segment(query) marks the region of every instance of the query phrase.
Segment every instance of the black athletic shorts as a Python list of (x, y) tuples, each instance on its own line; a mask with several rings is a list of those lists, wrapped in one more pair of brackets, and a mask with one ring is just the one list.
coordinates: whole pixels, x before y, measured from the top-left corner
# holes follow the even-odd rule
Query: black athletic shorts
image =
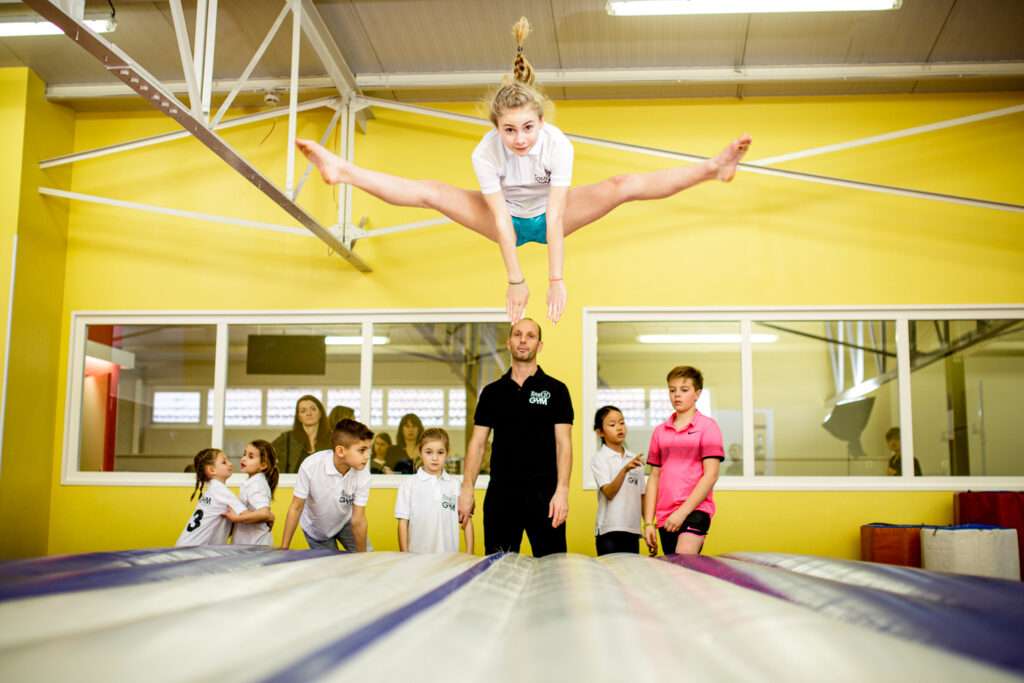
[(623, 531), (611, 531), (596, 536), (596, 548), (598, 556), (616, 553), (639, 553), (640, 534)]
[(708, 534), (711, 522), (711, 517), (705, 512), (696, 509), (687, 516), (679, 530), (675, 532), (670, 532), (663, 528), (658, 529), (662, 549), (665, 554), (673, 554), (677, 546), (679, 535), (683, 533), (688, 533), (698, 535), (703, 537)]

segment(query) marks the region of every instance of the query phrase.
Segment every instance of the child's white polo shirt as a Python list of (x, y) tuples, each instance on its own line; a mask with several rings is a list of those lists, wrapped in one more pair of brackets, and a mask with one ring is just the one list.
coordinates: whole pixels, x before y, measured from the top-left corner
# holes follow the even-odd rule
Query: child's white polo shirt
[(300, 525), (304, 532), (313, 539), (324, 541), (334, 537), (351, 520), (353, 506), (365, 507), (368, 501), (371, 477), (368, 466), (359, 471), (352, 467), (343, 475), (334, 467), (333, 450), (323, 450), (308, 456), (300, 466), (294, 491), (294, 496), (306, 500), (300, 520)]
[(571, 183), (574, 151), (572, 144), (566, 135), (552, 124), (544, 123), (533, 146), (525, 155), (519, 156), (506, 148), (497, 129), (489, 131), (477, 146), (472, 155), (472, 161), (482, 194), (493, 194), (502, 190), (511, 216), (523, 218), (532, 218), (546, 212), (550, 187), (569, 187)]
[(175, 546), (222, 545), (226, 543), (231, 532), (232, 524), (227, 518), (222, 516), (229, 508), (239, 515), (246, 510), (245, 506), (220, 480), (210, 480), (200, 496), (193, 512), (176, 542)]
[(643, 467), (634, 468), (627, 473), (619, 490), (613, 499), (609, 500), (599, 488), (611, 483), (625, 464), (636, 455), (627, 449), (622, 456), (603, 443), (592, 460), (592, 469), (598, 488), (598, 508), (595, 533), (598, 535), (614, 531), (621, 531), (640, 534), (640, 521), (642, 517), (642, 508), (641, 499), (646, 483)]
[[(244, 481), (240, 488), (239, 498), (249, 511), (259, 510), (270, 506), (272, 493), (264, 473), (258, 472)], [(233, 543), (237, 545), (272, 545), (272, 538), (269, 525), (265, 522), (235, 524)]]
[(404, 479), (398, 491), (395, 507), (395, 518), (409, 520), (408, 538), (410, 552), (429, 553), (459, 552), (459, 529), (457, 505), (460, 487), (460, 483), (446, 472), (434, 477), (421, 467), (414, 476)]

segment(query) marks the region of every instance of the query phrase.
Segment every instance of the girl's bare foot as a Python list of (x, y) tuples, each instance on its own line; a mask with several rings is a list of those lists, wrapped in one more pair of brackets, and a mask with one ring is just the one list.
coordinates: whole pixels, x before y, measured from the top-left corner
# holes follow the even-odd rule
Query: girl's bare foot
[(344, 182), (344, 171), (348, 163), (313, 140), (296, 139), (296, 146), (317, 168), (322, 178), (326, 183), (334, 185)]
[(711, 160), (712, 167), (715, 171), (716, 178), (724, 182), (728, 182), (732, 180), (736, 172), (737, 165), (748, 150), (752, 140), (750, 135), (745, 134), (731, 143), (717, 156)]

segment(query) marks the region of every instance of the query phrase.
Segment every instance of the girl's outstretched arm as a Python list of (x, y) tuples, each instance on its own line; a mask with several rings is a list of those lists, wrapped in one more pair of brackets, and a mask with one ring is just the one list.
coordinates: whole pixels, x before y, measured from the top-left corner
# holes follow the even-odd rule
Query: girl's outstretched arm
[(566, 200), (569, 187), (556, 186), (550, 188), (547, 209), (547, 233), (549, 272), (549, 284), (547, 296), (548, 317), (552, 322), (557, 323), (565, 309), (567, 292), (563, 276), (564, 252), (564, 220)]
[(221, 515), (233, 523), (247, 523), (272, 522), (275, 518), (269, 506), (257, 510), (244, 512), (240, 514), (234, 513), (230, 508)]
[(483, 195), (486, 202), (493, 216), (497, 229), (497, 239), (507, 273), (508, 285), (506, 307), (511, 323), (515, 324), (523, 317), (529, 297), (529, 291), (516, 254), (516, 238), (511, 218), (505, 201), (503, 192), (498, 192)]

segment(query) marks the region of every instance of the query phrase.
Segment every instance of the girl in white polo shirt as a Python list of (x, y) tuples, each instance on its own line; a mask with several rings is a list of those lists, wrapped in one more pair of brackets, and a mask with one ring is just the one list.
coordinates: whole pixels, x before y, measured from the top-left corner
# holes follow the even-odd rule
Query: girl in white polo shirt
[(264, 440), (255, 440), (246, 445), (240, 464), (241, 470), (250, 476), (240, 487), (239, 499), (246, 505), (247, 511), (244, 516), (236, 515), (230, 510), (224, 513), (229, 520), (235, 523), (233, 541), (234, 545), (257, 545), (272, 546), (272, 537), (270, 523), (274, 520), (270, 507), (279, 477), (276, 454), (271, 444)]
[[(399, 547), (402, 552), (437, 553), (459, 551), (459, 528), (457, 504), (461, 484), (444, 470), (449, 448), (449, 436), (445, 430), (438, 428), (431, 428), (424, 431), (420, 437), (419, 450), (422, 465), (414, 476), (405, 478), (398, 491), (395, 508), (395, 516), (398, 520)], [(469, 555), (474, 553), (473, 528), (471, 522), (464, 527), (466, 551)]]
[(347, 183), (393, 205), (429, 208), (499, 244), (508, 277), (506, 308), (513, 324), (523, 316), (530, 292), (516, 255), (516, 247), (527, 242), (547, 243), (549, 256), (548, 317), (556, 323), (563, 312), (567, 296), (563, 276), (563, 238), (595, 221), (625, 202), (668, 197), (705, 180), (731, 181), (752, 139), (743, 134), (715, 157), (691, 166), (615, 176), (599, 183), (571, 188), (573, 145), (563, 133), (543, 119), (546, 99), (534, 86), (534, 71), (522, 52), (530, 26), (524, 17), (514, 27), (517, 50), (512, 73), (489, 99), (490, 119), (496, 128), (485, 135), (471, 157), (481, 187), (478, 192), (431, 180), (413, 180), (358, 167), (310, 140), (298, 139), (296, 145), (318, 168), (325, 183)]
[(196, 481), (191, 500), (199, 496), (197, 505), (176, 542), (176, 546), (219, 545), (226, 544), (232, 529), (232, 522), (225, 517), (224, 513), (229, 510), (241, 515), (247, 508), (227, 487), (225, 483), (232, 473), (232, 466), (226, 455), (218, 449), (208, 448), (200, 451), (194, 458)]
[(623, 414), (618, 408), (609, 405), (601, 408), (595, 413), (594, 428), (602, 443), (591, 463), (594, 477), (598, 487), (598, 510), (596, 522), (596, 549), (599, 556), (618, 552), (638, 553), (641, 535), (642, 503), (645, 484), (642, 455), (635, 455), (625, 448), (626, 426)]

